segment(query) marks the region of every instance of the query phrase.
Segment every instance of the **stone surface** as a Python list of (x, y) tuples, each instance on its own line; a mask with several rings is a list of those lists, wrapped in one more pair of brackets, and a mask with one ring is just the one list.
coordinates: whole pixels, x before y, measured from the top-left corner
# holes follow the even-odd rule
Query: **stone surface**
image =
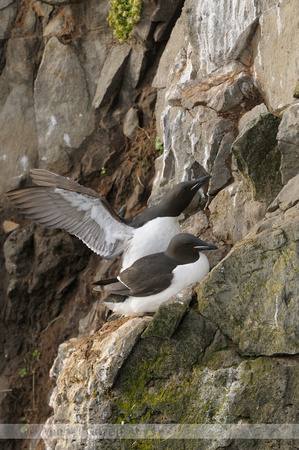
[[(172, 32), (164, 51), (161, 57), (159, 65), (153, 81), (153, 86), (160, 89), (166, 88), (168, 81), (169, 76), (175, 69), (173, 65), (174, 61), (178, 56), (179, 51), (181, 47), (181, 51), (183, 56), (185, 53), (184, 47), (186, 46), (185, 25), (182, 17), (180, 17), (172, 31)], [(183, 67), (178, 67), (177, 70), (179, 70)]]
[(128, 58), (131, 51), (131, 47), (127, 44), (123, 44), (112, 48), (108, 55), (104, 65), (101, 72), (101, 75), (98, 82), (96, 91), (95, 96), (92, 103), (94, 108), (105, 106), (111, 99), (112, 95), (118, 91), (120, 87), (120, 81), (125, 68), (126, 63)]
[(237, 77), (236, 81), (231, 84), (226, 86), (225, 82), (222, 86), (225, 88), (220, 94), (221, 95), (215, 96), (211, 91), (207, 104), (210, 107), (220, 112), (225, 112), (239, 105), (243, 101), (247, 98), (253, 97), (258, 95), (257, 89), (252, 78), (244, 73), (240, 73)]
[(297, 175), (288, 182), (283, 188), (278, 195), (271, 204), (267, 210), (272, 212), (275, 211), (279, 208), (281, 211), (285, 211), (290, 208), (296, 205), (299, 201), (299, 175)]
[(210, 182), (209, 195), (214, 195), (224, 187), (228, 184), (232, 177), (230, 168), (231, 162), (231, 147), (235, 139), (235, 133), (231, 132), (225, 134), (221, 142), (215, 161), (212, 172), (212, 178)]
[[(82, 37), (82, 55), (84, 58), (84, 67), (88, 89), (91, 98), (94, 98), (95, 93), (97, 88), (97, 84), (100, 77), (102, 68), (109, 53), (109, 48), (113, 42), (112, 30), (104, 28), (103, 26), (99, 26), (99, 29), (96, 28), (95, 31), (92, 31), (85, 36)], [(104, 6), (101, 4), (102, 8)]]
[[(178, 312), (176, 323), (166, 324), (167, 330), (172, 324), (172, 330), (164, 334), (165, 316), (157, 314), (139, 340), (138, 336), (146, 324), (145, 319), (130, 319), (120, 326), (116, 323), (114, 329), (108, 326), (94, 336), (94, 340), (73, 340), (60, 346), (59, 355), (51, 373), (57, 378), (57, 388), (52, 396), (52, 404), (56, 413), (51, 423), (67, 422), (71, 424), (81, 424), (83, 417), (88, 418), (89, 423), (134, 424), (158, 423), (162, 413), (164, 423), (209, 424), (240, 424), (240, 417), (246, 417), (245, 423), (296, 423), (298, 381), (296, 360), (280, 357), (276, 358), (264, 357), (246, 358), (238, 354), (239, 349), (208, 320), (193, 310), (187, 310), (183, 316), (174, 303), (172, 314), (171, 305), (163, 311), (171, 318)], [(213, 449), (234, 445), (234, 442), (220, 434), (216, 440), (193, 440), (190, 433), (186, 448)], [(169, 444), (176, 449), (181, 449), (181, 440), (162, 439), (141, 441), (150, 448), (169, 448)], [(115, 439), (102, 441), (100, 445), (114, 449), (121, 448), (132, 448), (132, 441)], [(67, 447), (67, 442), (62, 438), (56, 443), (47, 440), (48, 449)], [(254, 440), (246, 440), (246, 448), (259, 448)], [(90, 437), (84, 445), (93, 446), (101, 442)], [(115, 365), (121, 365), (116, 379), (114, 374)], [(107, 350), (113, 348), (113, 357), (105, 352), (104, 345)], [(79, 448), (80, 440), (71, 443)], [(66, 409), (66, 398), (72, 408)], [(128, 347), (133, 344), (133, 349), (128, 355)], [(272, 447), (277, 449), (276, 444), (272, 440)], [(276, 399), (274, 407), (272, 398)]]
[(281, 171), (283, 184), (286, 183), (299, 172), (299, 129), (298, 125), (299, 121), (299, 104), (297, 103), (288, 107), (283, 113), (282, 120), (280, 124), (277, 137), (278, 141), (278, 148), (281, 153), (281, 165), (280, 169)]
[(197, 1), (193, 0), (188, 0), (185, 4), (184, 8), (188, 23), (186, 30), (190, 42), (193, 48), (193, 61), (197, 69), (204, 73), (208, 74), (220, 67), (225, 65), (231, 61), (237, 59), (245, 48), (257, 25), (261, 7), (261, 1), (249, 2), (245, 0), (239, 1), (228, 1), (222, 0), (212, 5), (208, 0)]
[[(33, 314), (40, 314), (40, 308), (47, 308), (54, 299), (58, 302), (66, 288), (73, 283), (77, 273), (85, 267), (86, 263), (84, 256), (87, 250), (83, 244), (77, 245), (76, 239), (59, 231), (43, 229), (39, 229), (34, 233), (33, 226), (25, 228), (20, 228), (14, 231), (7, 237), (3, 248), (6, 272), (10, 275), (7, 290), (7, 295), (9, 299), (9, 305), (6, 312), (7, 323), (22, 323), (27, 309), (35, 310)], [(35, 298), (42, 296), (43, 302), (39, 303), (38, 307), (34, 306)], [(21, 294), (23, 302), (18, 305)]]
[(261, 104), (256, 106), (251, 110), (244, 114), (239, 121), (238, 128), (239, 134), (244, 131), (251, 122), (255, 120), (262, 114), (264, 114), (268, 112), (266, 105), (263, 103)]
[[(90, 422), (105, 423), (111, 411), (110, 401), (106, 396), (107, 390), (111, 388), (119, 370), (150, 319), (142, 318), (134, 318), (129, 320), (125, 319), (120, 319), (119, 323), (108, 324), (91, 338), (81, 338), (63, 345), (58, 352), (58, 356), (51, 371), (52, 376), (56, 377), (57, 388), (53, 394), (51, 401), (56, 415), (48, 421), (52, 423), (86, 423), (86, 413)], [(55, 448), (55, 442), (51, 443), (46, 434), (47, 424), (44, 429), (44, 438), (50, 448)], [(87, 358), (89, 361), (88, 368), (85, 363)], [(62, 439), (58, 445), (63, 445)]]
[(10, 92), (0, 113), (0, 140), (1, 152), (0, 159), (1, 163), (0, 180), (0, 193), (2, 194), (8, 190), (19, 187), (21, 182), (25, 180), (28, 175), (30, 167), (37, 165), (38, 155), (36, 122), (33, 93), (28, 88), (26, 84), (15, 85)]
[[(72, 0), (39, 0), (47, 4), (53, 5), (57, 6), (64, 5), (71, 3), (72, 3)], [(82, 0), (76, 0), (79, 2)]]
[(261, 115), (237, 138), (232, 147), (232, 151), (237, 160), (238, 167), (242, 174), (252, 187), (255, 200), (264, 201), (268, 204), (274, 199), (282, 187), (281, 174), (279, 170), (281, 159), (281, 155), (277, 147), (277, 134), (280, 121), (281, 119), (269, 113)]
[(217, 239), (231, 242), (235, 244), (246, 236), (260, 220), (264, 217), (266, 210), (266, 204), (255, 201), (251, 192), (248, 192), (243, 181), (237, 180), (235, 182), (221, 190), (208, 206), (211, 214), (211, 221), (213, 230), (213, 234)]
[(1, 13), (0, 22), (0, 39), (8, 39), (10, 36), (12, 24), (17, 12), (17, 3), (12, 0), (13, 1), (8, 0), (4, 0), (0, 6), (0, 15)]
[(171, 108), (165, 113), (164, 120), (164, 150), (162, 162), (163, 166), (161, 171), (157, 175), (154, 183), (153, 196), (155, 193), (155, 189), (161, 184), (162, 186), (170, 182), (174, 179), (178, 182), (188, 178), (187, 177), (195, 178), (211, 172), (223, 138), (227, 132), (228, 133), (234, 128), (234, 124), (229, 120), (223, 119), (217, 116), (216, 112), (202, 106), (194, 107), (191, 113), (181, 108)]
[(19, 224), (12, 221), (5, 220), (3, 223), (3, 230), (5, 234), (8, 234), (18, 228), (19, 228), (20, 225)]
[(47, 43), (35, 83), (34, 90), (36, 117), (38, 136), (40, 165), (45, 168), (63, 174), (69, 171), (72, 165), (72, 151), (80, 146), (83, 141), (94, 130), (94, 117), (91, 108), (87, 91), (85, 75), (77, 55), (75, 48), (61, 44), (56, 37), (52, 37)]
[(298, 309), (299, 267), (299, 253), (298, 249), (299, 225), (298, 204), (284, 215), (283, 220), (273, 222), (269, 218), (268, 227), (266, 222), (259, 228), (257, 236), (250, 235), (246, 240), (239, 243), (209, 275), (201, 284), (198, 290), (199, 308), (202, 314), (217, 323), (223, 333), (235, 342), (241, 354), (252, 355), (297, 354), (299, 347)]
[(136, 134), (139, 126), (138, 114), (136, 109), (132, 108), (130, 108), (127, 113), (124, 120), (123, 129), (124, 134), (130, 139), (133, 140), (136, 138)]
[(298, 29), (299, 4), (296, 0), (292, 0), (282, 3), (277, 0), (272, 1), (264, 1), (262, 15), (260, 19), (260, 25), (256, 32), (253, 42), (255, 49), (254, 68), (254, 76), (258, 79), (265, 96), (267, 106), (273, 109), (279, 108), (293, 101), (293, 92), (298, 82), (298, 68), (296, 68), (297, 52), (298, 47), (296, 34), (293, 30)]

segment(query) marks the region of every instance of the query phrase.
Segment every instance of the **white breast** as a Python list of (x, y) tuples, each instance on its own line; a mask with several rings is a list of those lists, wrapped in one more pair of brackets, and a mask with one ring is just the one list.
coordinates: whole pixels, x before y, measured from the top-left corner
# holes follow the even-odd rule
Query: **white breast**
[(176, 294), (189, 285), (197, 282), (201, 282), (208, 273), (209, 271), (209, 263), (207, 258), (204, 254), (200, 253), (200, 258), (195, 263), (177, 266), (173, 272), (174, 276), (171, 285), (164, 292), (146, 297), (129, 297), (122, 303), (107, 303), (107, 306), (115, 312), (127, 316), (138, 316), (142, 315), (146, 312), (155, 312), (161, 304), (167, 300), (172, 296)]
[(133, 236), (129, 241), (123, 256), (122, 271), (129, 267), (138, 259), (147, 255), (160, 252), (164, 252), (167, 248), (171, 240), (176, 234), (180, 233), (180, 226), (176, 217), (164, 217), (160, 218), (157, 218), (150, 221), (141, 227), (134, 230)]

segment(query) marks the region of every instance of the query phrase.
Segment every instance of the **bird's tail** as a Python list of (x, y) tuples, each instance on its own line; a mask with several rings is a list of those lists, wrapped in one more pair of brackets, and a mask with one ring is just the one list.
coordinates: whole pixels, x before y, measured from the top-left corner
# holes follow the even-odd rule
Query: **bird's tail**
[(117, 283), (118, 283), (118, 279), (116, 278), (110, 278), (112, 279), (100, 280), (99, 280), (93, 283), (93, 287), (94, 286), (93, 290), (102, 292), (106, 292), (108, 291), (107, 287), (112, 284)]

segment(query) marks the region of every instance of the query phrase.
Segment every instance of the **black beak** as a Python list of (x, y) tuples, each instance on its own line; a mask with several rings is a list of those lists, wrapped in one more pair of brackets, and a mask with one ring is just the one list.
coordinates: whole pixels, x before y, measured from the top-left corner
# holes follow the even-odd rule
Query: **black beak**
[(211, 175), (208, 175), (203, 177), (198, 180), (197, 181), (191, 189), (191, 190), (196, 189), (198, 189), (206, 183), (211, 177)]
[(213, 244), (209, 244), (203, 241), (202, 240), (202, 244), (194, 247), (195, 248), (201, 250), (216, 250), (219, 248)]

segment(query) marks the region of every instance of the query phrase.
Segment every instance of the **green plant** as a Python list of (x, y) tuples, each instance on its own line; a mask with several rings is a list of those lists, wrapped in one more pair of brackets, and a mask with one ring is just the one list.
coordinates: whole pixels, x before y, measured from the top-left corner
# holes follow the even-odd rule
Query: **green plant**
[(19, 372), (20, 377), (23, 378), (25, 377), (27, 373), (27, 369), (26, 368), (22, 368)]
[(40, 356), (41, 355), (39, 350), (35, 349), (32, 355), (32, 356), (38, 360), (39, 360)]
[(25, 425), (22, 427), (21, 427), (20, 431), (23, 435), (23, 433), (27, 433), (28, 429), (28, 425), (27, 424)]
[(163, 153), (164, 149), (164, 145), (161, 139), (157, 136), (156, 139), (155, 143), (155, 147), (158, 152), (158, 153), (160, 157)]
[(118, 38), (120, 43), (124, 43), (128, 37), (131, 37), (130, 33), (133, 27), (140, 19), (141, 12), (142, 2), (141, 0), (111, 0), (109, 3), (111, 9), (110, 10), (108, 15), (107, 20), (110, 26), (114, 28), (114, 35)]
[(36, 374), (38, 374), (41, 366), (41, 363), (40, 358), (41, 354), (39, 350), (35, 349), (32, 354), (31, 359), (27, 360), (26, 367), (21, 369), (19, 372), (20, 377), (23, 378), (27, 375), (31, 375), (32, 377), (32, 408), (35, 409), (35, 386)]
[(107, 168), (103, 167), (101, 168), (101, 172), (99, 173), (104, 174), (106, 173), (106, 169)]

